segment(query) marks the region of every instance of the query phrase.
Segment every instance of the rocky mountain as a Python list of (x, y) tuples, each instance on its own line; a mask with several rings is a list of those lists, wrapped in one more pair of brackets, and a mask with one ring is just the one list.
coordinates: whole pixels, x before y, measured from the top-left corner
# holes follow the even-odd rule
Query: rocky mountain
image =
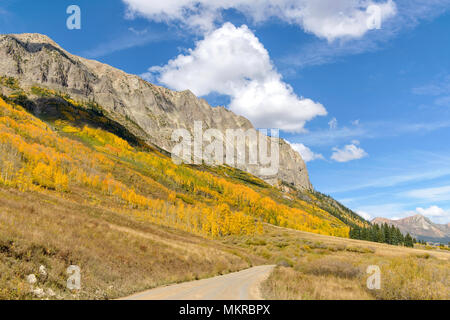
[[(213, 128), (224, 132), (228, 129), (249, 129), (254, 127), (250, 121), (222, 107), (212, 107), (203, 99), (199, 99), (189, 91), (177, 92), (149, 83), (135, 75), (131, 75), (105, 64), (70, 54), (46, 36), (38, 34), (0, 35), (0, 75), (18, 79), (22, 88), (37, 86), (68, 94), (72, 99), (82, 101), (92, 101), (101, 106), (107, 117), (119, 123), (139, 138), (166, 151), (171, 151), (175, 143), (171, 138), (172, 132), (176, 129), (184, 128), (193, 133), (194, 129), (194, 121), (201, 121), (204, 129)], [(280, 141), (280, 156), (278, 173), (270, 176), (259, 173), (259, 167), (254, 165), (236, 166), (259, 177), (272, 184), (283, 182), (301, 189), (312, 189), (305, 164), (300, 155), (284, 141)]]
[(382, 224), (386, 223), (389, 225), (393, 225), (399, 228), (401, 232), (405, 234), (410, 233), (414, 237), (418, 239), (435, 242), (442, 242), (446, 243), (450, 241), (450, 223), (446, 224), (438, 224), (434, 223), (429, 219), (421, 215), (416, 215), (398, 220), (392, 220), (384, 218), (376, 218), (372, 220), (372, 223), (378, 224)]

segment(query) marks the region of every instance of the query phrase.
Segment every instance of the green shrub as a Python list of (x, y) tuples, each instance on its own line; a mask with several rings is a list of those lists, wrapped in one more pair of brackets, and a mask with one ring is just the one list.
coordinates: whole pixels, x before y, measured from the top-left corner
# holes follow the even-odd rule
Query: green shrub
[(278, 266), (287, 267), (293, 267), (294, 263), (290, 259), (281, 256), (277, 258), (276, 263)]
[(335, 276), (341, 278), (351, 279), (359, 277), (362, 273), (360, 269), (354, 266), (349, 262), (331, 257), (328, 257), (316, 260), (308, 264), (304, 271), (304, 272), (316, 275), (330, 275)]

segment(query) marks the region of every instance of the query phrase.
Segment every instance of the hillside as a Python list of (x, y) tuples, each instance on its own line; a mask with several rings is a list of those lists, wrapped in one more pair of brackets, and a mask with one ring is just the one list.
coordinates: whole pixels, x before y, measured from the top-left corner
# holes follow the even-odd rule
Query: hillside
[[(209, 274), (223, 270), (237, 270), (259, 259), (228, 249), (203, 249), (194, 243), (231, 236), (254, 236), (264, 234), (266, 223), (302, 230), (344, 237), (348, 237), (348, 228), (342, 221), (315, 205), (299, 199), (294, 191), (285, 193), (261, 180), (246, 173), (230, 167), (176, 166), (169, 157), (150, 147), (110, 120), (101, 116), (99, 112), (49, 90), (35, 87), (29, 92), (24, 92), (12, 78), (3, 78), (2, 83), (18, 92), (0, 99), (0, 184), (2, 215), (0, 247), (4, 280), (4, 297), (19, 297), (28, 296), (23, 277), (41, 264), (58, 261), (54, 271), (63, 272), (62, 265), (82, 262), (86, 268), (96, 268), (92, 255), (118, 257), (118, 265), (111, 261), (108, 268), (122, 268), (121, 263), (128, 265), (150, 250), (158, 250), (158, 255), (172, 256), (176, 261), (172, 267), (185, 263), (197, 265), (192, 273), (175, 273), (164, 267), (154, 284)], [(45, 96), (44, 102), (52, 112), (41, 112), (41, 120), (13, 101), (29, 106), (35, 106), (26, 96), (34, 98), (38, 95)], [(152, 240), (164, 242), (155, 247), (142, 240), (132, 240), (143, 230), (152, 230)], [(205, 252), (184, 257), (186, 248), (181, 250), (178, 241), (192, 243), (193, 252)], [(135, 282), (132, 290), (150, 286), (145, 280)], [(22, 279), (6, 280), (12, 272), (22, 274)], [(120, 132), (126, 140), (100, 128)], [(10, 291), (15, 282), (24, 291)], [(153, 262), (155, 268), (160, 269), (164, 263)], [(96, 297), (96, 293), (88, 291), (85, 297)], [(310, 191), (303, 191), (310, 197), (315, 197)], [(155, 281), (156, 273), (148, 276)], [(161, 244), (167, 249), (155, 249)], [(181, 235), (170, 230), (187, 233)], [(132, 251), (126, 241), (131, 241)], [(122, 293), (132, 293), (121, 288)], [(219, 263), (221, 255), (226, 259)], [(95, 122), (99, 128), (91, 127)]]
[[(89, 127), (85, 122), (102, 121), (102, 117), (91, 117), (73, 100), (54, 97), (54, 101), (47, 103), (61, 113), (62, 118), (47, 117), (48, 124), (31, 115), (18, 105), (7, 104), (2, 99), (2, 141), (1, 180), (4, 185), (16, 187), (24, 191), (35, 191), (43, 188), (67, 193), (78, 187), (88, 188), (89, 193), (104, 193), (119, 204), (137, 210), (153, 211), (146, 219), (208, 236), (214, 236), (232, 233), (255, 233), (258, 226), (255, 221), (264, 222), (296, 229), (340, 236), (348, 236), (348, 227), (340, 220), (315, 205), (288, 195), (258, 179), (241, 171), (228, 167), (213, 167), (199, 166), (195, 168), (184, 165), (178, 166), (173, 163), (172, 159), (142, 144), (133, 146), (123, 139), (105, 130)], [(26, 95), (23, 91), (17, 98), (27, 105), (32, 103), (24, 100)], [(223, 225), (227, 218), (227, 224), (236, 223), (238, 228)], [(43, 89), (34, 88), (33, 92), (42, 94)], [(54, 93), (46, 91), (48, 97)], [(105, 127), (109, 123), (104, 119)]]
[[(209, 126), (223, 131), (229, 127), (252, 128), (249, 121), (222, 108), (212, 108), (203, 101), (186, 92), (176, 92), (152, 85), (137, 77), (100, 63), (71, 55), (47, 37), (39, 34), (1, 35), (0, 40), (0, 71), (6, 74), (0, 78), (0, 89), (4, 99), (11, 103), (37, 117), (30, 121), (30, 125), (54, 132), (52, 146), (66, 143), (59, 138), (76, 139), (92, 149), (78, 150), (75, 158), (68, 150), (52, 152), (65, 158), (67, 152), (71, 162), (49, 161), (28, 165), (28, 159), (20, 159), (23, 163), (14, 165), (13, 172), (18, 170), (29, 180), (26, 188), (33, 188), (37, 185), (65, 192), (70, 192), (70, 186), (82, 182), (94, 189), (102, 190), (112, 174), (115, 196), (132, 197), (133, 205), (150, 206), (148, 197), (171, 204), (174, 210), (183, 211), (184, 207), (178, 208), (179, 199), (183, 205), (199, 206), (197, 212), (206, 212), (202, 206), (212, 207), (224, 204), (230, 208), (221, 210), (237, 212), (272, 224), (304, 230), (342, 236), (348, 236), (348, 226), (368, 224), (363, 219), (335, 201), (314, 190), (310, 184), (305, 165), (299, 154), (292, 150), (282, 139), (280, 145), (280, 169), (277, 177), (255, 177), (251, 173), (259, 170), (253, 166), (243, 167), (244, 171), (228, 166), (177, 166), (169, 159), (171, 142), (169, 133), (163, 138), (161, 134), (182, 127), (192, 129), (193, 119), (200, 119)], [(134, 185), (136, 180), (118, 179), (102, 161), (90, 163), (96, 168), (87, 171), (83, 169), (87, 160), (105, 156), (125, 159), (128, 166), (122, 173), (121, 178), (130, 176), (126, 171), (130, 169), (152, 179), (148, 184), (154, 187)], [(159, 114), (157, 123), (148, 123), (143, 120), (155, 112)], [(22, 178), (12, 173), (7, 173), (7, 183)], [(52, 177), (44, 179), (38, 176), (45, 173)], [(43, 144), (40, 139), (32, 143)], [(45, 121), (39, 125), (33, 121)], [(101, 155), (91, 155), (92, 151)], [(121, 200), (130, 202), (129, 198)]]
[[(96, 105), (85, 105), (57, 92), (37, 87), (29, 91), (21, 89), (19, 82), (12, 78), (2, 78), (2, 85), (15, 92), (0, 99), (0, 256), (0, 299), (108, 299), (121, 297), (166, 284), (193, 280), (244, 269), (255, 265), (276, 264), (280, 265), (264, 285), (263, 292), (266, 298), (352, 299), (395, 298), (448, 299), (448, 252), (427, 252), (347, 239), (349, 228), (343, 220), (366, 226), (366, 222), (330, 198), (313, 191), (291, 189), (282, 191), (249, 174), (230, 167), (176, 166), (168, 156), (137, 138), (117, 123), (104, 117)], [(365, 289), (364, 267), (377, 262), (393, 272), (388, 287), (375, 295)], [(68, 265), (80, 266), (82, 278), (82, 290), (67, 290), (66, 285)], [(410, 283), (426, 285), (429, 289), (413, 290), (404, 287), (402, 277), (411, 268), (421, 276)], [(37, 112), (41, 119), (28, 112), (21, 104), (36, 112), (36, 99), (51, 112)], [(31, 287), (27, 280), (29, 274), (37, 274), (37, 284)], [(335, 208), (328, 212), (322, 208)]]
[[(280, 177), (260, 177), (232, 166), (174, 164), (160, 134), (186, 124), (189, 116), (201, 109), (204, 121), (220, 121), (224, 127), (237, 124), (246, 129), (249, 122), (221, 108), (212, 108), (189, 93), (179, 93), (155, 86), (111, 67), (70, 55), (46, 37), (35, 35), (3, 36), (0, 40), (0, 71), (6, 70), (0, 77), (0, 253), (0, 299), (112, 299), (172, 283), (184, 282), (232, 272), (263, 264), (279, 265), (263, 286), (264, 297), (274, 299), (391, 299), (395, 298), (442, 299), (448, 297), (448, 252), (411, 249), (348, 239), (350, 227), (367, 227), (370, 223), (335, 200), (311, 188), (303, 159), (290, 148), (281, 147), (283, 169)], [(365, 268), (374, 262), (390, 273), (389, 285), (379, 292), (368, 292), (365, 286)], [(134, 103), (123, 99), (134, 95), (153, 102), (150, 107), (168, 116), (164, 126), (139, 122), (141, 100)], [(68, 290), (66, 268), (71, 265), (79, 266), (82, 273), (82, 290)], [(420, 275), (409, 280), (415, 288), (404, 287), (404, 275)], [(37, 275), (37, 283), (31, 285), (26, 277), (31, 274)], [(130, 85), (146, 88), (145, 94)], [(77, 81), (81, 78), (86, 80), (83, 88)]]
[(384, 218), (376, 218), (372, 220), (372, 224), (382, 224), (386, 223), (389, 225), (393, 225), (400, 229), (403, 234), (410, 234), (418, 239), (428, 241), (435, 242), (448, 243), (450, 240), (450, 228), (448, 224), (446, 225), (438, 224), (434, 223), (429, 219), (421, 215), (413, 215), (415, 216), (408, 217), (401, 219), (396, 220), (392, 220)]
[[(210, 107), (205, 100), (196, 98), (190, 91), (176, 92), (151, 84), (138, 77), (101, 63), (72, 55), (46, 36), (38, 34), (19, 34), (17, 35), (0, 35), (0, 75), (17, 78), (23, 88), (28, 90), (34, 86), (48, 88), (68, 95), (76, 101), (92, 102), (101, 106), (104, 114), (110, 119), (116, 122), (140, 139), (165, 151), (171, 151), (175, 143), (170, 137), (175, 129), (185, 128), (193, 135), (196, 121), (201, 123), (205, 129), (210, 128), (224, 132), (228, 129), (253, 129), (253, 125), (247, 119), (235, 114), (223, 107)], [(258, 176), (273, 185), (283, 182), (298, 189), (312, 189), (305, 163), (299, 154), (292, 149), (289, 144), (282, 140), (280, 144), (279, 169), (276, 174), (263, 172), (261, 166), (248, 163), (242, 164), (235, 162), (233, 166)], [(35, 103), (39, 106), (39, 110), (46, 110), (46, 106), (41, 107), (39, 99)], [(227, 139), (222, 144), (231, 145)]]

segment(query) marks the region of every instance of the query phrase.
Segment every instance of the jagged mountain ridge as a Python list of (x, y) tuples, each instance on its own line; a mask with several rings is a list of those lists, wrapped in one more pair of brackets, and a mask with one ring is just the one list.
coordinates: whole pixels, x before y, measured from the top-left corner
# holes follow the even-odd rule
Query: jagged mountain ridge
[[(235, 114), (224, 107), (212, 107), (203, 99), (199, 99), (189, 91), (177, 92), (151, 84), (135, 75), (131, 75), (105, 64), (70, 54), (48, 37), (39, 34), (0, 35), (0, 75), (17, 78), (23, 87), (37, 85), (66, 93), (75, 99), (83, 101), (94, 101), (107, 111), (108, 116), (122, 125), (139, 138), (169, 152), (175, 143), (171, 141), (171, 135), (174, 129), (185, 128), (193, 133), (194, 121), (201, 121), (205, 128), (215, 128), (223, 132), (227, 129), (249, 129), (254, 127), (250, 121), (243, 117)], [(284, 140), (280, 140), (280, 169), (275, 176), (262, 176), (258, 174), (258, 168), (250, 165), (239, 168), (258, 176), (272, 184), (276, 184), (281, 181), (301, 189), (312, 189), (305, 163), (299, 154), (290, 147)]]
[(393, 225), (399, 228), (401, 232), (405, 234), (408, 233), (415, 237), (419, 239), (430, 241), (437, 241), (446, 242), (450, 241), (450, 224), (438, 224), (434, 223), (429, 219), (420, 214), (412, 216), (397, 220), (392, 220), (385, 218), (376, 218), (372, 220), (372, 224), (382, 224), (386, 223), (389, 225)]

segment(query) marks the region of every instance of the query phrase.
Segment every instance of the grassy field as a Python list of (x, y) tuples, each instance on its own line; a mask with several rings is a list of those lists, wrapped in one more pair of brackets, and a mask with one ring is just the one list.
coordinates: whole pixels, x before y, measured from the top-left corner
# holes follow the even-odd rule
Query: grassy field
[[(38, 275), (38, 282), (33, 288), (51, 289), (56, 295), (44, 297), (55, 299), (112, 299), (162, 285), (213, 276), (243, 269), (254, 265), (278, 263), (275, 271), (263, 285), (262, 290), (265, 298), (270, 299), (449, 299), (449, 264), (450, 252), (446, 251), (415, 249), (321, 235), (264, 225), (264, 236), (229, 236), (222, 239), (210, 240), (177, 230), (141, 221), (134, 216), (115, 212), (115, 208), (106, 208), (88, 201), (83, 194), (60, 195), (54, 192), (25, 193), (9, 188), (0, 188), (0, 299), (38, 299), (30, 291), (31, 287), (25, 278), (30, 274)], [(82, 288), (78, 291), (71, 291), (66, 288), (66, 268), (70, 265), (80, 265), (82, 277)], [(368, 290), (365, 285), (367, 276), (366, 269), (368, 265), (379, 265), (382, 271), (381, 280), (382, 290)], [(49, 274), (44, 277), (39, 274), (39, 268), (43, 264)]]
[[(252, 248), (253, 252), (263, 251), (269, 254), (274, 254), (279, 266), (263, 285), (262, 290), (264, 297), (268, 299), (321, 300), (350, 299), (380, 299), (395, 300), (450, 299), (450, 255), (448, 251), (401, 247), (350, 239), (345, 239), (276, 228), (272, 228), (271, 235), (266, 241), (265, 248)], [(381, 289), (377, 290), (369, 290), (366, 285), (368, 276), (367, 267), (373, 265), (380, 266)]]
[[(30, 292), (31, 288), (26, 279), (27, 275), (34, 274), (38, 277), (38, 282), (34, 287), (53, 291), (56, 296), (46, 298), (71, 299), (107, 299), (116, 298), (157, 286), (212, 276), (246, 268), (254, 264), (263, 263), (263, 259), (254, 256), (241, 249), (228, 246), (180, 231), (140, 222), (133, 218), (118, 214), (111, 210), (87, 203), (82, 194), (65, 197), (52, 193), (24, 193), (11, 189), (0, 188), (0, 299), (29, 299), (38, 298)], [(65, 270), (71, 265), (77, 265), (81, 268), (82, 290), (72, 292), (66, 288), (67, 275)], [(48, 274), (44, 277), (39, 276), (39, 269), (41, 265), (45, 267)]]

